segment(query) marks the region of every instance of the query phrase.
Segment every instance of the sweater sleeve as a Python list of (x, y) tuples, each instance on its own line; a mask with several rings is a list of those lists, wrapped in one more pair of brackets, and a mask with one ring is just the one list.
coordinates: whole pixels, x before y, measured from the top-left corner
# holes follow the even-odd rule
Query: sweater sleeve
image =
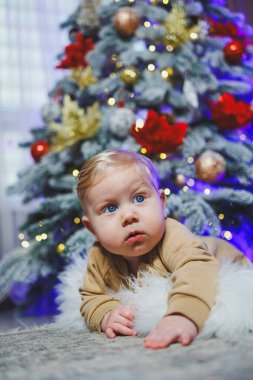
[(107, 312), (111, 310), (119, 304), (119, 300), (118, 299), (107, 294), (108, 288), (105, 281), (106, 275), (109, 269), (109, 265), (107, 259), (102, 253), (99, 247), (94, 245), (89, 252), (87, 269), (84, 276), (83, 286), (79, 290), (82, 299), (82, 303), (80, 309), (81, 314), (84, 318), (89, 328), (96, 331), (101, 332), (101, 323), (104, 316)]
[(165, 315), (178, 314), (183, 315), (194, 322), (199, 331), (203, 328), (204, 324), (215, 301), (219, 263), (205, 248), (199, 239), (195, 238), (188, 229), (181, 224), (171, 219), (167, 221), (166, 231), (162, 248), (163, 261), (167, 268), (172, 274), (172, 288), (168, 300), (168, 309)]

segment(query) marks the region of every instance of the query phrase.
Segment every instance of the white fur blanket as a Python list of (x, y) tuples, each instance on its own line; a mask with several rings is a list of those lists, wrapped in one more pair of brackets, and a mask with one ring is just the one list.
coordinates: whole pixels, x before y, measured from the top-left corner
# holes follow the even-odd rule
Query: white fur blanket
[[(218, 282), (218, 290), (215, 302), (203, 329), (197, 338), (208, 338), (214, 336), (234, 341), (238, 340), (243, 336), (253, 332), (253, 264), (246, 268), (235, 263), (225, 262), (221, 264)], [(135, 308), (135, 318), (134, 322), (135, 328), (139, 335), (145, 335), (152, 329), (162, 317), (166, 310), (166, 302), (171, 286), (170, 277), (164, 278), (147, 273), (144, 273), (141, 281), (133, 279), (131, 285), (131, 289), (122, 288), (118, 293), (112, 293), (120, 299), (121, 304), (132, 304)], [(60, 282), (57, 286), (58, 295), (57, 300), (59, 307), (60, 314), (56, 316), (55, 323), (58, 328), (87, 329), (87, 327), (79, 312), (81, 300), (78, 290), (82, 284), (83, 276), (86, 266), (86, 260), (78, 255), (74, 260), (60, 276)]]

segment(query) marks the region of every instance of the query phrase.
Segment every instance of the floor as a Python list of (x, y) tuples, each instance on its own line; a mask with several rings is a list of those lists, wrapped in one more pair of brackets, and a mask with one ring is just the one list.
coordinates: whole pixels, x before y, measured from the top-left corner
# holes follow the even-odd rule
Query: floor
[(17, 328), (27, 328), (53, 322), (53, 318), (54, 318), (52, 315), (48, 316), (36, 316), (32, 317), (22, 316), (18, 311), (14, 309), (15, 310), (1, 311), (0, 314), (0, 331), (6, 331), (10, 329)]

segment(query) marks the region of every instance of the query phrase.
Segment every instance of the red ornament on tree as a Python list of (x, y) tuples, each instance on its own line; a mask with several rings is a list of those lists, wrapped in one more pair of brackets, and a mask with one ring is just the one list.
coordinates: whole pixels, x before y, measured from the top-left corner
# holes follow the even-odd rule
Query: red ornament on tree
[(237, 101), (231, 93), (225, 93), (221, 95), (216, 103), (209, 102), (211, 112), (213, 121), (222, 129), (235, 129), (240, 128), (247, 125), (252, 119), (253, 114), (252, 113), (251, 105), (243, 101)]
[(224, 55), (227, 62), (232, 65), (239, 64), (243, 55), (245, 51), (244, 45), (241, 42), (237, 41), (233, 41), (229, 43), (224, 47)]
[(43, 156), (49, 152), (49, 146), (47, 142), (42, 140), (36, 142), (31, 145), (31, 154), (33, 158), (34, 158), (36, 162), (39, 162), (42, 156)]
[(61, 69), (65, 69), (81, 67), (87, 67), (86, 54), (94, 48), (94, 44), (91, 38), (87, 37), (86, 37), (80, 32), (78, 32), (75, 36), (76, 42), (74, 43), (69, 44), (65, 49), (65, 53), (66, 57), (62, 59), (60, 63), (56, 66), (56, 68)]
[(238, 38), (239, 36), (239, 31), (237, 25), (233, 24), (235, 23), (229, 22), (225, 23), (220, 21), (216, 21), (211, 19), (209, 21), (209, 34), (212, 36), (229, 36), (233, 38)]
[(144, 148), (147, 150), (147, 153), (152, 154), (169, 153), (173, 152), (176, 148), (182, 144), (187, 131), (188, 125), (185, 123), (179, 122), (175, 122), (172, 120), (170, 120), (170, 116), (164, 114), (160, 115), (153, 110), (149, 110), (147, 116), (146, 120), (142, 128), (137, 126), (133, 124), (131, 132), (136, 141)]

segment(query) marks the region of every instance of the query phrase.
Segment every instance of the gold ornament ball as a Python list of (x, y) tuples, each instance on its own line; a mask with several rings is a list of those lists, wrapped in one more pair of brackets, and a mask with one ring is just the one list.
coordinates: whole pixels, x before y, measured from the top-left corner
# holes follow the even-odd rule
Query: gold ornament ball
[(115, 14), (113, 23), (115, 28), (120, 35), (120, 36), (125, 37), (130, 37), (134, 34), (140, 23), (140, 18), (138, 14), (133, 8), (129, 7), (125, 7), (120, 9)]
[(224, 177), (226, 169), (226, 164), (224, 158), (218, 153), (213, 151), (207, 150), (199, 156), (195, 163), (195, 165), (196, 175), (199, 180), (210, 183), (214, 183), (219, 181)]
[(134, 67), (126, 67), (128, 68), (124, 68), (120, 73), (120, 77), (123, 82), (128, 85), (132, 85), (136, 83), (139, 77), (139, 71)]

